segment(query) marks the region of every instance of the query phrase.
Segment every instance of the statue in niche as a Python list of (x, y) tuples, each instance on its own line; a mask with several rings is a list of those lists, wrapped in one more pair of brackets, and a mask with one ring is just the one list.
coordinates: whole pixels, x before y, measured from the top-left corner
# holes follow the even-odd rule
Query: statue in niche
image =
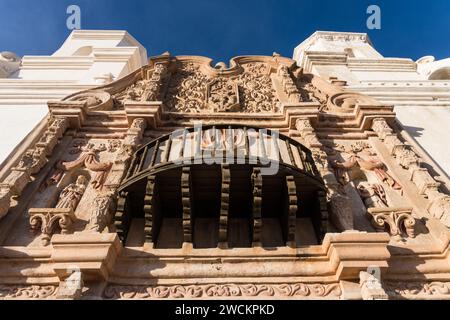
[(84, 193), (86, 189), (87, 179), (83, 175), (79, 175), (75, 183), (72, 183), (65, 187), (60, 194), (58, 204), (57, 202), (56, 208), (67, 208), (75, 210)]
[(363, 201), (367, 208), (376, 207), (388, 207), (387, 197), (384, 189), (381, 184), (373, 183), (363, 182), (358, 185), (358, 191)]

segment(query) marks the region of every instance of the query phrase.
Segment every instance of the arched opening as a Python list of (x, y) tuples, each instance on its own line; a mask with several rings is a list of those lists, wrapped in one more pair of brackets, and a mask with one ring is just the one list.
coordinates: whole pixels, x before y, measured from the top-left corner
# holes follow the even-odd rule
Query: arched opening
[[(243, 248), (258, 245), (265, 247), (296, 246), (318, 244), (325, 232), (328, 214), (324, 185), (316, 169), (309, 150), (294, 140), (271, 131), (258, 128), (231, 126), (211, 126), (200, 128), (191, 128), (162, 137), (147, 144), (135, 153), (131, 166), (121, 187), (115, 222), (119, 234), (127, 246), (141, 246), (145, 242), (152, 243), (155, 248), (181, 248), (184, 242), (192, 243), (194, 248), (212, 248), (216, 247)], [(277, 170), (270, 170), (273, 165)]]

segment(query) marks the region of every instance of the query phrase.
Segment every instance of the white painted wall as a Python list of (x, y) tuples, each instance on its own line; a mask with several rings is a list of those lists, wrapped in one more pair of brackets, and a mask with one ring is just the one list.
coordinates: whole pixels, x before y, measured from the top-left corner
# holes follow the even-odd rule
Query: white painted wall
[[(318, 31), (299, 45), (294, 52), (294, 58), (299, 66), (303, 67), (305, 71), (319, 75), (326, 80), (332, 77), (336, 77), (340, 80), (347, 81), (347, 88), (371, 96), (384, 103), (395, 106), (398, 120), (409, 134), (443, 170), (442, 174), (450, 176), (450, 150), (449, 146), (450, 132), (450, 58), (437, 61), (429, 55), (415, 62), (410, 59), (400, 58), (385, 58), (373, 47), (367, 34), (338, 32), (322, 32)], [(432, 74), (441, 76), (437, 79), (429, 80)]]
[(141, 44), (125, 31), (117, 31), (109, 30), (103, 31), (81, 30), (74, 30), (59, 50), (50, 56), (24, 56), (21, 60), (21, 64), (9, 61), (10, 54), (0, 54), (0, 170), (7, 164), (5, 160), (14, 149), (36, 126), (48, 113), (47, 102), (51, 100), (59, 100), (73, 93), (111, 82), (129, 74), (147, 63), (147, 51)]
[(36, 127), (43, 118), (47, 115), (48, 111), (47, 105), (30, 105), (26, 106), (1, 106), (0, 111), (0, 126), (1, 130), (0, 151), (0, 159), (6, 159), (11, 152), (29, 133), (31, 129)]

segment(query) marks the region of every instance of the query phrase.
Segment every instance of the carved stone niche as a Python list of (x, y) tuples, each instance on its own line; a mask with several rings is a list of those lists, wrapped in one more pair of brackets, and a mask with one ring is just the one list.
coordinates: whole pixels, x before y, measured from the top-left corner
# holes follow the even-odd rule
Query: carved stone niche
[(369, 208), (367, 211), (368, 216), (371, 218), (371, 222), (375, 229), (379, 232), (388, 232), (392, 236), (404, 236), (412, 238), (416, 236), (415, 230), (415, 226), (416, 222), (412, 215), (412, 208), (395, 208), (393, 207), (389, 208)]
[(51, 237), (54, 233), (58, 226), (61, 230), (61, 234), (68, 234), (73, 223), (76, 219), (74, 212), (72, 208), (33, 208), (28, 210), (29, 212), (31, 229), (35, 231), (41, 230), (43, 236), (42, 239), (42, 243), (45, 247), (49, 244)]

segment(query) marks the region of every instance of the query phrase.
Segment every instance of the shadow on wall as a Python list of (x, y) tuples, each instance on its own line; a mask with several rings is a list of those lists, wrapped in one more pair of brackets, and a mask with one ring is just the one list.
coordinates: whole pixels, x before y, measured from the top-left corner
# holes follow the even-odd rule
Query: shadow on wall
[(412, 137), (417, 138), (422, 137), (423, 135), (424, 128), (418, 127), (408, 126), (402, 125), (403, 127)]

